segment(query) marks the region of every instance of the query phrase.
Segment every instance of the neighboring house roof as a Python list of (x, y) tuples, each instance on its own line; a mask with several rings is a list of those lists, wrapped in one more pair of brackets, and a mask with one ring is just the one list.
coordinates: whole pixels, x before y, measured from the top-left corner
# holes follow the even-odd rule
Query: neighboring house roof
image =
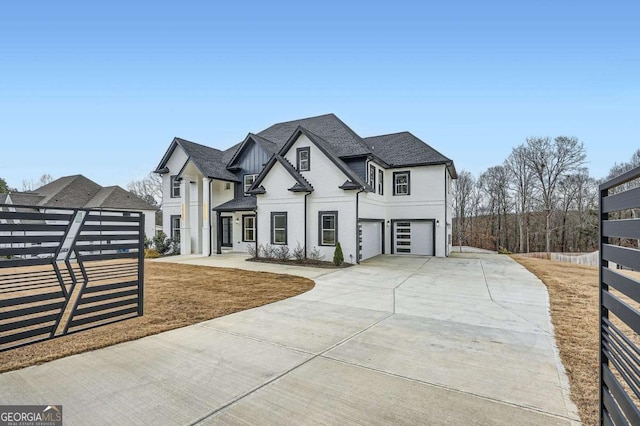
[(391, 167), (444, 164), (450, 167), (450, 171), (453, 178), (457, 177), (453, 163), (453, 161), (440, 153), (409, 132), (401, 132), (392, 134), (370, 137), (364, 139), (365, 143), (369, 146), (373, 154), (379, 157)]
[(258, 133), (258, 135), (271, 141), (280, 147), (284, 146), (298, 127), (302, 127), (325, 140), (331, 147), (334, 153), (339, 157), (361, 156), (366, 155), (371, 153), (370, 148), (364, 143), (363, 139), (359, 136), (334, 114), (328, 114), (319, 116), (312, 117), (276, 124)]
[(84, 207), (88, 201), (92, 199), (95, 195), (102, 187), (91, 180), (81, 175), (74, 175), (60, 178), (53, 181), (31, 192), (37, 195), (45, 198), (40, 201), (32, 204), (51, 206), (70, 207)]
[(138, 210), (158, 210), (156, 208), (130, 192), (118, 186), (111, 186), (107, 187), (103, 187), (84, 207), (89, 208), (111, 208), (122, 209), (125, 205), (127, 209)]
[(157, 208), (118, 186), (103, 187), (81, 175), (74, 175), (60, 178), (33, 191), (27, 192), (13, 192), (8, 195), (13, 205), (30, 205), (48, 207), (81, 208), (109, 208), (129, 210), (157, 210)]
[(241, 196), (243, 197), (233, 199), (218, 206), (212, 209), (215, 211), (251, 211), (255, 210), (257, 205), (255, 197), (249, 196)]
[(4, 193), (0, 193), (0, 203), (5, 203), (6, 198), (8, 194)]
[(12, 204), (19, 205), (36, 205), (45, 198), (32, 193), (11, 192), (13, 193), (8, 194)]
[(182, 148), (188, 157), (187, 163), (190, 160), (204, 176), (226, 181), (239, 182), (237, 177), (226, 169), (227, 164), (223, 159), (224, 153), (220, 150), (175, 137), (165, 155), (154, 172), (159, 173), (168, 173), (166, 166), (169, 159), (178, 145)]

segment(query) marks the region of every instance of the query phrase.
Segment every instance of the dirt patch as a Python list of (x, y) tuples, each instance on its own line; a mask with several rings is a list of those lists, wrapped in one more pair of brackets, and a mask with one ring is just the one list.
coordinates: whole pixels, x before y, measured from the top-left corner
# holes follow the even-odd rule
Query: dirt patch
[(87, 351), (96, 349), (185, 326), (285, 299), (306, 292), (314, 287), (314, 283), (309, 279), (288, 275), (232, 269), (167, 263), (145, 262), (144, 316), (11, 350), (0, 353), (0, 373)]
[(598, 268), (596, 267), (556, 262), (544, 259), (526, 258), (514, 256), (513, 258), (541, 279), (547, 287), (549, 293), (551, 314), (561, 358), (568, 375), (571, 387), (571, 398), (577, 406), (583, 425), (599, 425), (599, 390), (598, 373), (599, 329)]

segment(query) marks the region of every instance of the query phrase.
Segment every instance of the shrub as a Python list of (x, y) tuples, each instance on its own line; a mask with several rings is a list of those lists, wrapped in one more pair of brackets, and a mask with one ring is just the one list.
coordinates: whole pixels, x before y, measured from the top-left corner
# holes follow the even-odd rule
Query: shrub
[(344, 258), (340, 243), (338, 242), (337, 241), (336, 245), (333, 258), (333, 262), (335, 266), (340, 266), (344, 262)]
[(167, 254), (178, 255), (180, 254), (180, 243), (179, 239), (174, 239), (168, 238), (165, 242), (166, 250), (164, 254), (167, 255)]
[(505, 254), (507, 255), (514, 254), (506, 248), (501, 246), (499, 246), (498, 253), (501, 254)]
[(305, 248), (301, 246), (299, 242), (298, 243), (296, 247), (293, 251), (293, 257), (297, 260), (295, 261), (302, 262), (305, 258)]
[(273, 259), (275, 256), (275, 247), (269, 244), (268, 244), (262, 247), (262, 256), (266, 259)]
[(163, 254), (167, 251), (169, 247), (165, 244), (166, 239), (167, 241), (167, 235), (162, 231), (160, 231), (152, 238), (153, 246), (155, 249), (159, 254)]
[(282, 246), (276, 247), (274, 249), (274, 255), (278, 260), (285, 261), (289, 259), (290, 257), (290, 251), (288, 247), (289, 246), (283, 245)]
[(144, 239), (144, 248), (146, 249), (150, 248), (151, 242), (145, 234)]
[(308, 255), (309, 259), (317, 261), (320, 261), (324, 259), (324, 255), (322, 255), (317, 247), (314, 247)]
[(160, 256), (160, 255), (157, 250), (150, 248), (146, 248), (144, 251), (144, 257), (147, 258), (159, 258)]
[(255, 244), (248, 244), (247, 247), (247, 251), (250, 256), (250, 258), (252, 258), (254, 259), (258, 257), (258, 253), (259, 249), (258, 247), (257, 249)]

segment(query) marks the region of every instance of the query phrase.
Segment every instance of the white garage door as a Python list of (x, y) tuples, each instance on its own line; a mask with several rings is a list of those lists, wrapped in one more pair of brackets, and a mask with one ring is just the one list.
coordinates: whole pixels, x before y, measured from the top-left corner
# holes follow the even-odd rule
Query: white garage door
[(394, 254), (401, 254), (426, 255), (434, 256), (433, 237), (433, 221), (396, 221), (394, 224)]
[(360, 222), (359, 225), (360, 260), (364, 260), (382, 253), (382, 222)]

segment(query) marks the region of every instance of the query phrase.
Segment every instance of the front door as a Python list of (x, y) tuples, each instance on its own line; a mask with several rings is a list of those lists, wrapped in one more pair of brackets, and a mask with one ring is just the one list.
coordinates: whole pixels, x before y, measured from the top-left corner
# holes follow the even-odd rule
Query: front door
[(222, 244), (221, 242), (222, 247), (233, 247), (232, 228), (232, 217), (228, 216), (224, 216), (221, 218), (222, 222)]

